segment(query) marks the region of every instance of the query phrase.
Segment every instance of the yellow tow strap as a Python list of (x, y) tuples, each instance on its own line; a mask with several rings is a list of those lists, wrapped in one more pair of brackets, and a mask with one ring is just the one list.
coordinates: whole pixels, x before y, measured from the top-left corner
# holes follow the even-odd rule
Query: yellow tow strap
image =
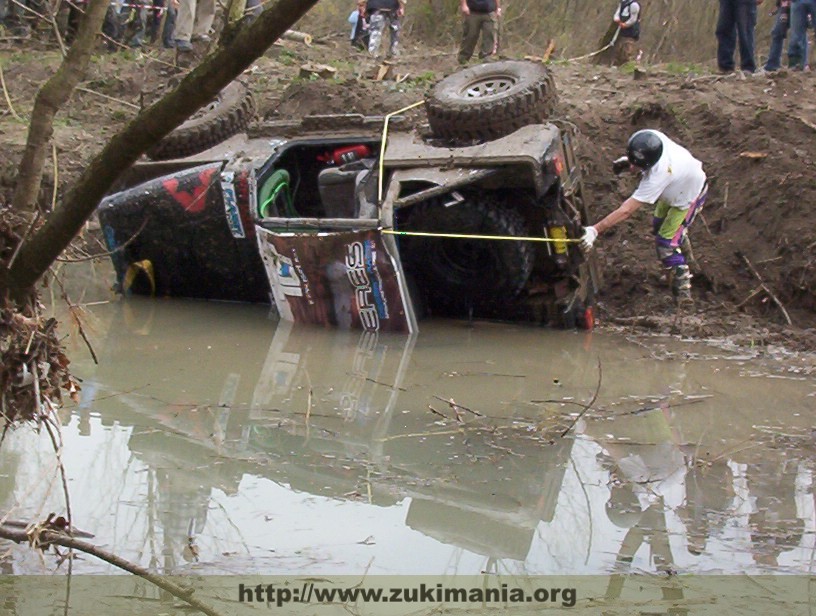
[(402, 113), (414, 108), (424, 103), (424, 100), (414, 103), (396, 111), (387, 114), (384, 119), (378, 169), (378, 186), (377, 205), (382, 204), (383, 195), (384, 157), (388, 135), (388, 128), (391, 117)]
[(464, 234), (440, 233), (405, 231), (400, 231), (389, 229), (382, 229), (383, 233), (395, 235), (411, 236), (435, 237), (465, 239), (495, 240), (516, 241), (559, 242), (570, 243), (577, 243), (581, 241), (580, 239), (562, 238), (531, 237), (519, 236), (502, 236), (486, 235)]
[(142, 272), (147, 276), (151, 289), (151, 296), (155, 296), (156, 288), (155, 279), (153, 266), (151, 261), (146, 259), (141, 261), (135, 262), (129, 265), (124, 277), (123, 284), (123, 292), (129, 291), (135, 280), (137, 275)]

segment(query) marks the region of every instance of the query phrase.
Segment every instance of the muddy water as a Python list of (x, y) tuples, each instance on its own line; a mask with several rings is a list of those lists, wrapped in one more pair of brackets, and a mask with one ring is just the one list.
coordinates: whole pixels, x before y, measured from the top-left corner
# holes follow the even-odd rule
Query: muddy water
[[(816, 529), (813, 489), (816, 454), (811, 431), (816, 381), (790, 357), (784, 361), (710, 344), (557, 331), (491, 323), (425, 322), (416, 338), (296, 328), (270, 320), (266, 307), (133, 299), (92, 306), (84, 325), (99, 364), (81, 343), (71, 347), (75, 374), (83, 379), (82, 398), (62, 411), (63, 460), (69, 479), (72, 514), (78, 528), (95, 533), (94, 541), (130, 560), (167, 573), (270, 573), (474, 574), (487, 571), (527, 574), (604, 573), (615, 571), (748, 572), (813, 572)], [(0, 511), (24, 521), (64, 508), (49, 440), (23, 429), (8, 436), (0, 452)], [(55, 570), (53, 559), (16, 546), (0, 562), (6, 572), (31, 573)], [(95, 573), (113, 570), (90, 557), (74, 562), (74, 572)]]

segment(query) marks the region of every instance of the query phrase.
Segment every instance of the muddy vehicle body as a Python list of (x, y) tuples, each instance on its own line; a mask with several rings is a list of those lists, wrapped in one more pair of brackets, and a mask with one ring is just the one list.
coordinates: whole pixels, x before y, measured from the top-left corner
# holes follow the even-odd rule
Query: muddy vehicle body
[[(278, 126), (260, 127), (266, 136), (237, 135), (196, 155), (137, 164), (118, 191), (105, 199), (97, 211), (122, 291), (197, 298), (274, 303), (283, 319), (298, 322), (387, 331), (416, 331), (418, 318), (425, 314), (545, 322), (555, 325), (591, 327), (594, 296), (598, 282), (594, 268), (575, 244), (587, 219), (579, 165), (571, 135), (552, 123), (534, 121), (544, 114), (548, 74), (535, 78), (523, 73), (529, 63), (495, 63), (466, 79), (455, 73), (453, 102), (426, 100), (431, 134), (400, 130), (398, 119), (339, 116), (311, 117), (285, 129), (293, 138), (271, 138)], [(473, 129), (474, 118), (484, 113), (490, 104), (497, 126), (483, 122)], [(514, 116), (532, 92), (537, 104)], [(513, 64), (505, 75), (497, 65)], [(464, 108), (475, 101), (477, 113)]]

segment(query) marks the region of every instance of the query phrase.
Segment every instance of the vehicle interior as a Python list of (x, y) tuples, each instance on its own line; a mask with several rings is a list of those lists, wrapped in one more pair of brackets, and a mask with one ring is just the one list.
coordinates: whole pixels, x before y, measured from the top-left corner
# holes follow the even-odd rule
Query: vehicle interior
[(275, 227), (274, 219), (288, 218), (307, 219), (345, 219), (376, 218), (376, 163), (380, 145), (378, 141), (361, 139), (327, 141), (323, 139), (296, 143), (286, 146), (260, 169), (257, 175), (257, 218)]

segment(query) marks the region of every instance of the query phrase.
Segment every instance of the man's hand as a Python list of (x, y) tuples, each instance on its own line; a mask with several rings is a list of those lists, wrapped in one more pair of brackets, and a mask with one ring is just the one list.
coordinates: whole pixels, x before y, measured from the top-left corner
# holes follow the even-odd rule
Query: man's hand
[(587, 251), (591, 250), (598, 236), (598, 233), (594, 226), (589, 226), (584, 228), (584, 233), (580, 241), (580, 246), (582, 250)]
[(613, 161), (612, 166), (613, 173), (618, 174), (622, 173), (630, 168), (631, 164), (626, 156), (622, 156), (617, 159)]

